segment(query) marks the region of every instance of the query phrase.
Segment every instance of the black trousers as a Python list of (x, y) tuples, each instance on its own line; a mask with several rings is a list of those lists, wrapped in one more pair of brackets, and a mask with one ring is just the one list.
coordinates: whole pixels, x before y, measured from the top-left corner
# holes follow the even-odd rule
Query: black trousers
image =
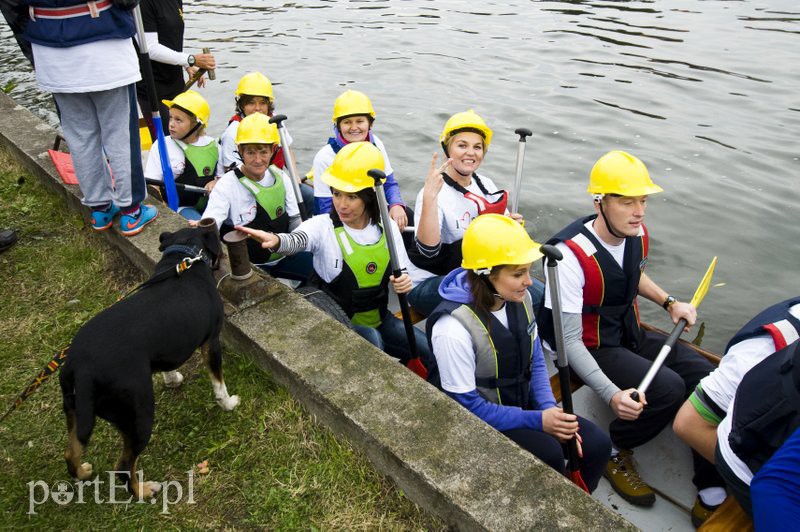
[[(646, 391), (647, 406), (636, 420), (626, 421), (618, 418), (611, 422), (609, 431), (613, 444), (619, 449), (632, 449), (651, 440), (673, 421), (674, 416), (702, 378), (715, 369), (711, 363), (688, 347), (676, 344)], [(637, 387), (657, 356), (666, 339), (664, 335), (652, 332), (644, 332), (637, 353), (623, 347), (602, 348), (591, 351), (602, 371), (621, 389)], [(698, 490), (708, 487), (725, 486), (714, 465), (692, 450), (695, 475), (693, 481)]]
[[(609, 438), (598, 426), (578, 415), (579, 433), (582, 439), (582, 448), (583, 456), (580, 460), (580, 469), (581, 475), (590, 492), (595, 490), (604, 471), (610, 455), (611, 446)], [(544, 432), (530, 429), (516, 429), (502, 432), (504, 435), (531, 453), (557, 471), (566, 475), (565, 460), (568, 456), (567, 448), (558, 439)]]

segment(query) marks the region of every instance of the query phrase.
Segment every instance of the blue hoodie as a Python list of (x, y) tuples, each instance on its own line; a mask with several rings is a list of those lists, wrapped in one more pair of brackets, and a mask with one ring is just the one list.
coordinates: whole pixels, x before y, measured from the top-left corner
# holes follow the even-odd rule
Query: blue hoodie
[[(485, 400), (476, 389), (466, 393), (453, 393), (446, 391), (444, 392), (485, 422), (500, 431), (527, 428), (542, 431), (542, 411), (557, 405), (553, 395), (540, 341), (536, 331), (533, 346), (533, 356), (530, 389), (531, 396), (535, 410), (524, 410), (520, 407), (500, 405)], [(457, 268), (445, 276), (439, 288), (439, 294), (446, 300), (462, 304), (470, 303), (472, 299), (465, 269)]]

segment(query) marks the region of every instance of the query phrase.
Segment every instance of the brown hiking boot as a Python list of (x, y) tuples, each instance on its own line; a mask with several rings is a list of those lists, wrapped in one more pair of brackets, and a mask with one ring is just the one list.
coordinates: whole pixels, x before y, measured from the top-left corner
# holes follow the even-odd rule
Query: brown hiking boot
[(692, 509), (691, 516), (691, 522), (696, 529), (700, 527), (716, 510), (720, 505), (713, 506), (705, 504), (698, 495)]
[(604, 476), (608, 480), (615, 491), (623, 498), (632, 504), (639, 506), (644, 506), (648, 507), (653, 505), (655, 501), (655, 495), (653, 491), (640, 477), (634, 466), (633, 459), (633, 452), (629, 450), (620, 450), (616, 456), (611, 457), (607, 464)]

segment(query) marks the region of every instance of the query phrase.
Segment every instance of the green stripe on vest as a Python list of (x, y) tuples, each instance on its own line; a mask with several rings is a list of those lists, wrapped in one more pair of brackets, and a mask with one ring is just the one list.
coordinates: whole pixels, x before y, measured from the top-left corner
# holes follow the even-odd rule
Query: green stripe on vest
[[(334, 227), (334, 234), (341, 249), (345, 262), (355, 276), (359, 289), (379, 286), (383, 278), (390, 261), (389, 251), (386, 242), (385, 233), (381, 230), (381, 237), (376, 243), (369, 245), (360, 245), (353, 240), (343, 227)], [(360, 325), (375, 328), (381, 323), (380, 309), (376, 308), (368, 311), (357, 312), (352, 316), (351, 321), (354, 325)]]

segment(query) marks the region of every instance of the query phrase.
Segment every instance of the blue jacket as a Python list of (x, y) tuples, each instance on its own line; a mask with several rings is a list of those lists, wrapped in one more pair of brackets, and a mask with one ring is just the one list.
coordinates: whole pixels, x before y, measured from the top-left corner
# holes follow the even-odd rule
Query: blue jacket
[[(542, 431), (542, 411), (557, 405), (551, 389), (543, 352), (537, 333), (534, 333), (533, 359), (529, 387), (533, 410), (525, 410), (519, 407), (496, 404), (486, 400), (475, 390), (465, 393), (444, 392), (484, 421), (499, 431), (525, 428)], [(448, 302), (468, 304), (472, 301), (465, 270), (458, 268), (444, 277), (439, 289), (439, 294)], [(435, 312), (428, 318), (427, 327), (429, 342), (435, 321), (444, 314)]]
[[(131, 38), (136, 33), (132, 13), (116, 7), (112, 3), (110, 7), (99, 12), (97, 18), (92, 18), (89, 13), (73, 17), (57, 18), (35, 18), (27, 22), (24, 34), (24, 38), (30, 42), (49, 47), (65, 48), (103, 40)], [(73, 6), (87, 6), (87, 1), (69, 0), (28, 0), (27, 4), (35, 8), (61, 8)]]

